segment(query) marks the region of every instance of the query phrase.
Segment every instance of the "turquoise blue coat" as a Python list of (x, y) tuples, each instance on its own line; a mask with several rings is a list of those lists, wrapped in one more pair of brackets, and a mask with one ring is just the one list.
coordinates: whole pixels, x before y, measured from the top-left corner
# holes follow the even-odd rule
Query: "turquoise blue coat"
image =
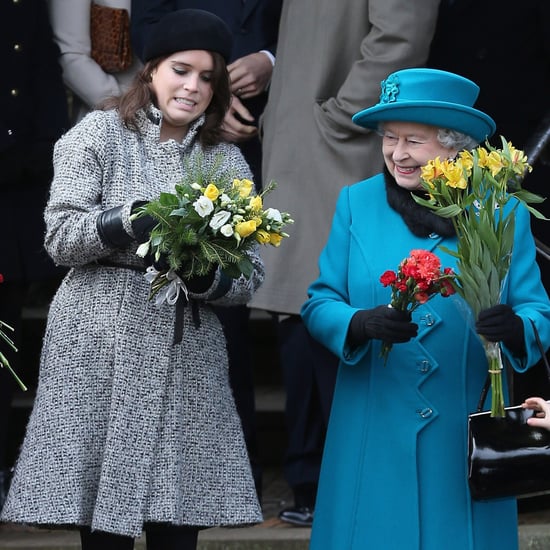
[[(418, 336), (406, 344), (394, 344), (385, 368), (379, 356), (381, 342), (375, 339), (351, 351), (345, 342), (350, 320), (356, 311), (390, 303), (390, 290), (379, 283), (380, 274), (389, 269), (395, 270), (412, 249), (427, 249), (439, 255), (443, 267), (455, 267), (454, 259), (437, 248), (441, 245), (456, 249), (456, 240), (432, 235), (423, 239), (412, 234), (399, 215), (387, 205), (382, 174), (344, 189), (340, 194), (329, 239), (319, 261), (320, 276), (309, 288), (309, 298), (302, 308), (302, 316), (310, 332), (341, 359), (324, 454), (310, 550), (359, 550), (384, 548), (414, 550), (513, 550), (518, 548), (516, 503), (514, 499), (473, 502), (467, 484), (467, 415), (475, 409), (488, 370), (484, 353), (462, 300), (457, 296), (445, 298), (437, 296), (413, 312), (413, 321), (419, 325)], [(516, 371), (523, 372), (541, 358), (528, 319), (534, 320), (544, 344), (550, 343), (550, 304), (535, 261), (536, 253), (527, 210), (521, 207), (516, 216), (516, 237), (510, 271), (501, 300), (511, 305), (524, 322), (527, 355), (519, 360), (504, 350)]]

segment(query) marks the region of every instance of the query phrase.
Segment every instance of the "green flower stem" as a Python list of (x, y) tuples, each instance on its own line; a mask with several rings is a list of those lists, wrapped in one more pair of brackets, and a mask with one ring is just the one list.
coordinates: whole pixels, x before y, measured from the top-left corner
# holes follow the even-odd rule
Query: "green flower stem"
[(504, 404), (504, 399), (502, 377), (503, 366), (500, 346), (499, 346), (498, 342), (490, 342), (482, 338), (485, 354), (487, 358), (491, 384), (491, 417), (505, 417)]
[(8, 370), (12, 375), (22, 390), (23, 391), (27, 391), (27, 388), (20, 378), (17, 375), (10, 365), (6, 357), (0, 352), (0, 367), (4, 367), (8, 369)]

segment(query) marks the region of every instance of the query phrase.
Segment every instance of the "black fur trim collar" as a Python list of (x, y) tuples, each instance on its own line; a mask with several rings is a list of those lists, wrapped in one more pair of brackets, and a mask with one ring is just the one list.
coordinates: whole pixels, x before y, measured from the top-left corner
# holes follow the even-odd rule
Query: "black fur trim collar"
[(412, 197), (410, 191), (399, 186), (386, 167), (384, 167), (384, 175), (387, 200), (390, 207), (400, 215), (413, 234), (420, 237), (427, 237), (431, 234), (435, 233), (443, 237), (452, 237), (455, 233), (451, 219), (443, 218), (428, 209), (416, 203)]

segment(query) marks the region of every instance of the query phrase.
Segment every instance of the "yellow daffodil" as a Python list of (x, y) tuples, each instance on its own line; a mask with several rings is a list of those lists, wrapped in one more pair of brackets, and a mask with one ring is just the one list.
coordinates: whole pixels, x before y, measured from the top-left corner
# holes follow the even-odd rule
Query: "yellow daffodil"
[(497, 151), (493, 151), (489, 152), (484, 147), (479, 147), (477, 150), (479, 157), (479, 166), (482, 168), (488, 168), (494, 178), (501, 171), (504, 166), (503, 160), (501, 156)]
[(472, 153), (469, 151), (464, 150), (459, 153), (459, 158), (462, 162), (462, 166), (467, 170), (469, 176), (473, 167), (474, 163), (474, 159)]
[(461, 189), (466, 189), (467, 185), (467, 182), (464, 176), (464, 171), (462, 163), (459, 158), (456, 162), (447, 160), (442, 163), (442, 167), (443, 173), (447, 180), (446, 185), (449, 187)]
[(523, 151), (516, 149), (513, 145), (509, 144), (510, 157), (511, 167), (514, 173), (522, 177), (526, 171), (531, 172), (533, 167), (529, 165), (527, 157)]
[(214, 201), (218, 198), (220, 194), (220, 190), (217, 187), (217, 186), (212, 183), (209, 183), (204, 192), (204, 195), (212, 201)]
[[(440, 163), (443, 175), (436, 178), (436, 160), (428, 163), (422, 170), (423, 189), (429, 194), (429, 199), (418, 195), (412, 195), (416, 202), (451, 220), (457, 237), (457, 291), (473, 310), (474, 319), (483, 310), (500, 303), (502, 283), (507, 275), (512, 255), (515, 207), (506, 206), (511, 198), (527, 206), (530, 202), (542, 202), (542, 197), (524, 191), (521, 186), (521, 180), (526, 170), (530, 169), (524, 153), (502, 138), (502, 149), (497, 149), (488, 143), (471, 151), (461, 151), (455, 160), (448, 160)], [(482, 340), (491, 376), (492, 404), (491, 415), (496, 417), (504, 415), (504, 406), (501, 375), (502, 365), (497, 342)], [(539, 218), (544, 217), (536, 210), (528, 205), (529, 211)]]

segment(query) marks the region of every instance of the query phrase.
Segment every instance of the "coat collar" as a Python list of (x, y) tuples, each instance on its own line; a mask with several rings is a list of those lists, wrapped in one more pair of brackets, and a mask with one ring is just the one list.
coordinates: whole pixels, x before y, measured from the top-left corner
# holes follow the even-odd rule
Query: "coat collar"
[[(136, 116), (137, 123), (141, 132), (154, 141), (158, 141), (160, 137), (160, 130), (162, 119), (162, 112), (152, 104), (149, 104), (146, 108), (138, 112)], [(198, 119), (191, 124), (187, 133), (183, 140), (178, 145), (184, 149), (191, 145), (195, 140), (200, 129), (204, 125), (206, 118), (203, 113)]]
[(403, 188), (398, 185), (393, 177), (385, 167), (384, 169), (384, 177), (387, 201), (390, 207), (399, 214), (412, 233), (417, 236), (424, 238), (433, 235), (439, 235), (443, 237), (450, 237), (456, 235), (451, 220), (439, 216), (428, 209), (415, 202), (410, 191)]

